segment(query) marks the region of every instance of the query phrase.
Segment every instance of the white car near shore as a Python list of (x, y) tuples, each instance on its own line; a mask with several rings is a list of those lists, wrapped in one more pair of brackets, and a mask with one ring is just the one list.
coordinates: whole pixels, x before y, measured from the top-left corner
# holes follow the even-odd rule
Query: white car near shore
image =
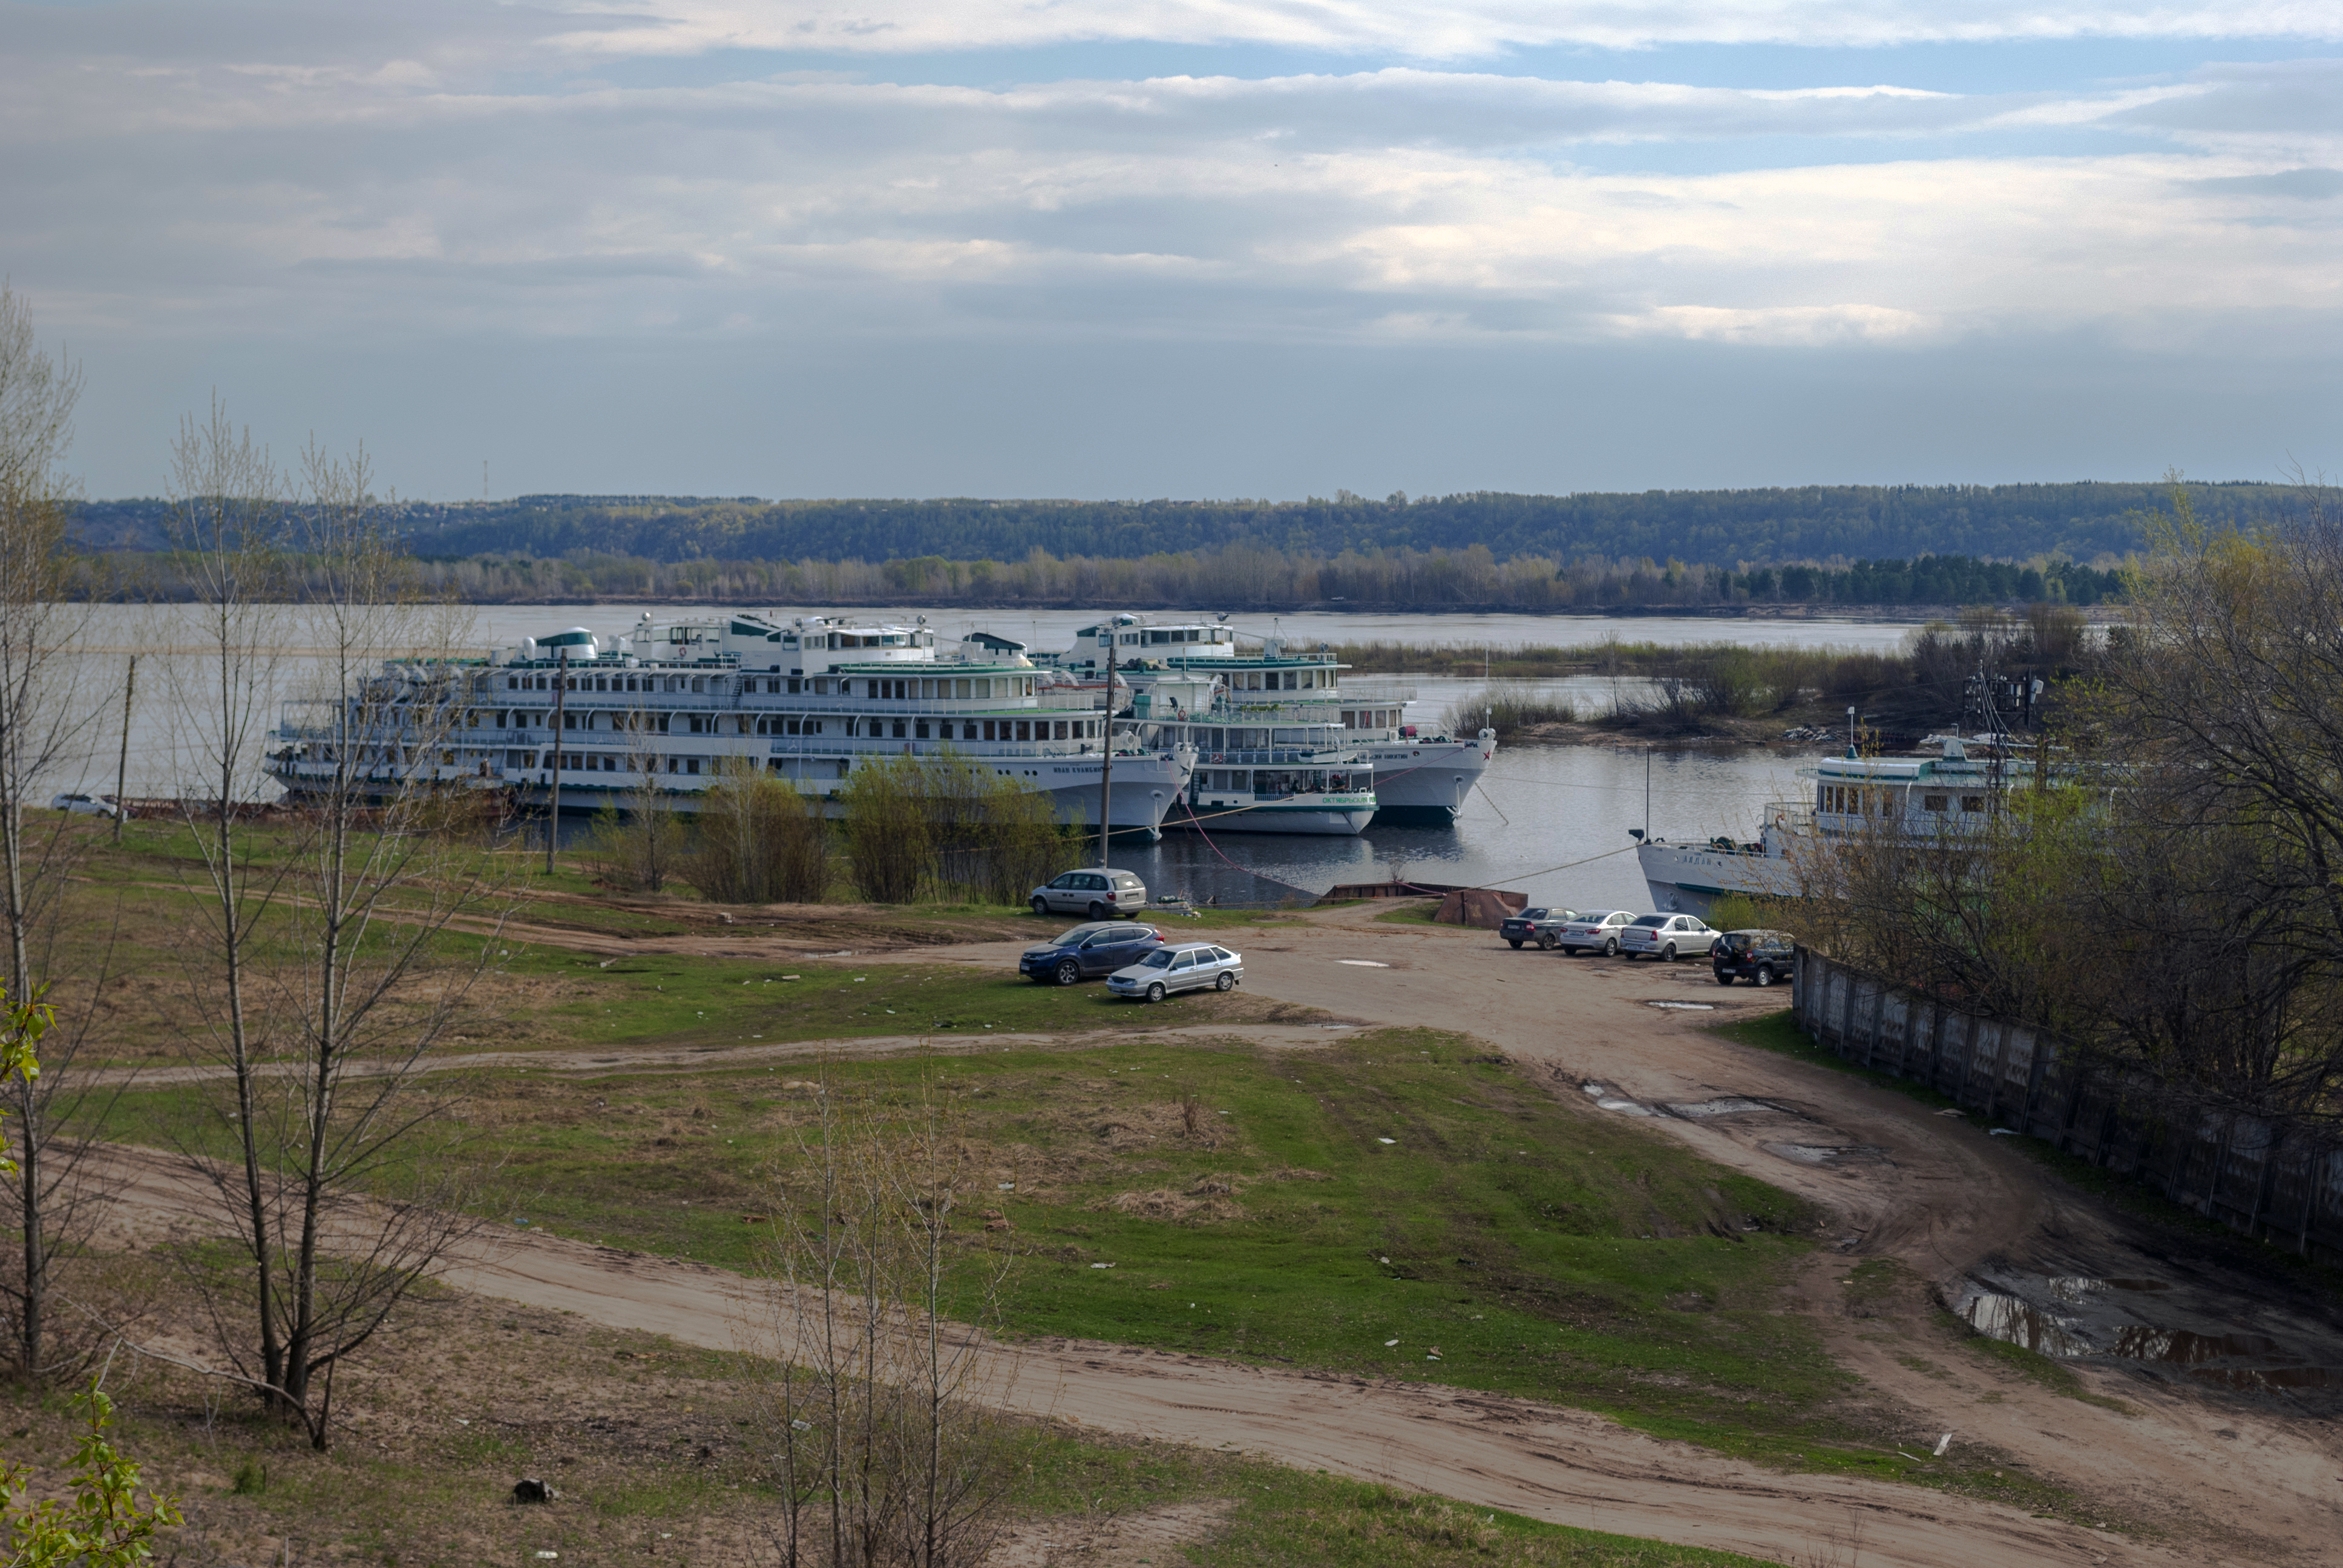
[(1620, 930), (1620, 951), (1630, 960), (1652, 955), (1670, 963), (1686, 956), (1706, 956), (1721, 934), (1694, 916), (1657, 913), (1639, 917)]
[(1212, 943), (1190, 942), (1158, 947), (1134, 964), (1116, 971), (1108, 979), (1108, 990), (1114, 994), (1156, 1002), (1178, 991), (1204, 989), (1227, 991), (1242, 981), (1243, 974), (1242, 954)]
[(65, 793), (55, 796), (50, 803), (50, 809), (72, 814), (116, 818), (123, 815), (123, 809), (113, 796), (94, 796), (79, 793)]

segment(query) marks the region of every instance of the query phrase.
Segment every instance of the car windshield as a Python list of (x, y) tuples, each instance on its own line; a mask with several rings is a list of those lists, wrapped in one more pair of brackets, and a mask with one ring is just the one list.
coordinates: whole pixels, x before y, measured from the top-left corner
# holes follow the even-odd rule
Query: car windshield
[(1078, 946), (1093, 928), (1079, 927), (1058, 935), (1044, 945), (1057, 947)]
[(1164, 968), (1170, 964), (1172, 955), (1169, 949), (1159, 949), (1147, 955), (1141, 961), (1141, 967)]
[(1634, 926), (1641, 928), (1657, 928), (1665, 925), (1671, 917), (1654, 914), (1639, 917), (1631, 923)]
[(1544, 908), (1529, 908), (1522, 910), (1516, 918), (1524, 920), (1533, 920), (1545, 919), (1549, 911)]

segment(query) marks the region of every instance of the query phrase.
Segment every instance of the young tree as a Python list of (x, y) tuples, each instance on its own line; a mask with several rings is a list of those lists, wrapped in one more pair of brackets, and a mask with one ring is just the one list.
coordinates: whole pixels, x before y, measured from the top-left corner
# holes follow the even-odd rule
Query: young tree
[(830, 870), (825, 826), (816, 807), (786, 780), (775, 779), (744, 757), (720, 759), (716, 781), (702, 797), (696, 820), (697, 844), (686, 862), (683, 875), (710, 900), (734, 903), (815, 902), (827, 891)]
[[(294, 816), (272, 833), (261, 858), (232, 793), (265, 728), (256, 714), (214, 718), (207, 759), (224, 793), (202, 829), (216, 910), (206, 933), (217, 982), (206, 1041), (225, 1068), (226, 1098), (185, 1144), (191, 1167), (209, 1181), (248, 1264), (247, 1295), (211, 1298), (211, 1318), (235, 1377), (304, 1426), (320, 1449), (330, 1440), (332, 1368), (364, 1345), (447, 1250), (471, 1231), (454, 1161), (437, 1160), (428, 1141), (449, 1097), (422, 1076), (428, 1056), (493, 953), (506, 900), (493, 861), (435, 828), (442, 792), (466, 787), (453, 742), (481, 699), (472, 668), (451, 659), (459, 623), (407, 595), (404, 558), (384, 533), (363, 455), (337, 460), (311, 448), (303, 458), (303, 495), (283, 521), (307, 596), (297, 630), (311, 661), (301, 684), (307, 723), (287, 726), (279, 739), (311, 763)], [(267, 650), (238, 636), (263, 619), (243, 594), (260, 545), (227, 538), (216, 577), (224, 601), (201, 608), (221, 634), (206, 651), (236, 699), (282, 684)], [(216, 1133), (233, 1140), (235, 1163), (209, 1159), (205, 1143)], [(489, 932), (467, 949), (451, 939), (458, 925)], [(197, 453), (218, 452), (220, 443), (198, 434)]]
[(775, 1223), (761, 1264), (771, 1287), (758, 1372), (765, 1380), (768, 1437), (780, 1472), (772, 1538), (784, 1568), (978, 1568), (997, 1542), (1011, 1483), (1021, 1466), (1015, 1429), (997, 1412), (1012, 1364), (990, 1349), (1012, 1257), (1005, 1231), (969, 1211), (960, 1196), (973, 1185), (936, 1083), (925, 1075), (905, 1094), (860, 1094), (842, 1075), (825, 1074), (789, 1149), (771, 1204)]
[(685, 834), (660, 777), (661, 762), (649, 714), (639, 708), (622, 717), (628, 721), (628, 744), (622, 762), (635, 781), (597, 815), (586, 843), (606, 876), (628, 891), (661, 892), (685, 857)]
[[(86, 1413), (88, 1430), (77, 1450), (66, 1498), (35, 1502), (28, 1498), (29, 1482), (24, 1468), (13, 1465), (0, 1471), (0, 1524), (6, 1526), (8, 1567), (131, 1568), (152, 1558), (152, 1542), (160, 1530), (181, 1522), (173, 1500), (149, 1495), (143, 1507), (137, 1498), (140, 1467), (115, 1448), (106, 1434), (114, 1406), (103, 1391), (103, 1371), (75, 1400)], [(14, 1080), (35, 1080), (42, 1070), (36, 1051), (55, 1019), (51, 1008), (0, 989), (0, 1075)], [(0, 1174), (14, 1174), (15, 1162), (0, 1141)]]
[(89, 655), (80, 644), (92, 611), (70, 591), (72, 487), (61, 470), (82, 381), (77, 367), (40, 350), (26, 303), (0, 283), (0, 935), (6, 942), (0, 980), (18, 999), (50, 997), (61, 981), (77, 981), (81, 999), (65, 1030), (51, 1038), (46, 1071), (9, 1077), (0, 1096), (17, 1119), (17, 1155), (0, 1199), (15, 1239), (0, 1254), (0, 1312), (5, 1315), (10, 1357), (26, 1375), (39, 1376), (57, 1356), (49, 1302), (58, 1265), (98, 1212), (78, 1142), (55, 1135), (81, 1102), (80, 1082), (71, 1069), (89, 1030), (110, 950), (104, 915), (91, 907), (69, 910), (75, 869), (90, 841), (86, 824), (59, 813), (37, 822), (27, 819), (73, 768), (88, 762), (98, 725), (96, 703), (83, 690)]

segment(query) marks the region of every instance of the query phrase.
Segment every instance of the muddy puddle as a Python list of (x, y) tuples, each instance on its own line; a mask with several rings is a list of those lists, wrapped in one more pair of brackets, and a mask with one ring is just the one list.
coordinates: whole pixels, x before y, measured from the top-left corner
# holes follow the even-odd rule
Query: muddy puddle
[(1973, 1271), (1948, 1293), (1952, 1311), (1981, 1333), (2058, 1359), (2125, 1362), (2173, 1378), (2253, 1392), (2343, 1393), (2343, 1339), (2328, 1325), (2275, 1306), (2241, 1302), (2234, 1294), (2200, 1291), (2185, 1280), (2046, 1272), (1996, 1267)]

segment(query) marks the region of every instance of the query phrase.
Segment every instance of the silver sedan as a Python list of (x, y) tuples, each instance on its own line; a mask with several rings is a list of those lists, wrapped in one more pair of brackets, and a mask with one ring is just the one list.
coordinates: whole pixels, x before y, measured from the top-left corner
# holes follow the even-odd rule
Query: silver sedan
[(1207, 988), (1227, 992), (1243, 979), (1242, 954), (1204, 941), (1167, 945), (1151, 951), (1138, 962), (1114, 972), (1107, 981), (1109, 991), (1156, 1002), (1175, 992)]

